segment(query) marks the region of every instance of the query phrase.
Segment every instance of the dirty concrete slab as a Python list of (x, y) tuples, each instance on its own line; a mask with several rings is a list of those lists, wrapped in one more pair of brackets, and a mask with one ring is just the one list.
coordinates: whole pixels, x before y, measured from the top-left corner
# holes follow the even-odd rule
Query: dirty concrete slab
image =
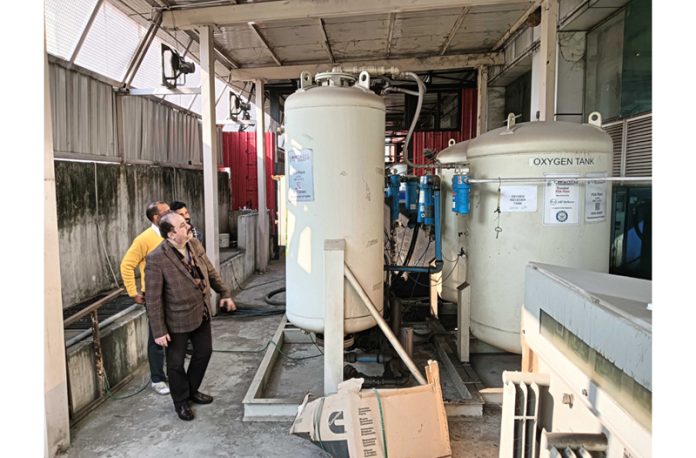
[[(71, 446), (61, 457), (99, 457), (114, 458), (144, 456), (152, 458), (178, 456), (223, 457), (328, 457), (329, 455), (307, 440), (288, 434), (291, 422), (243, 422), (242, 400), (261, 361), (264, 349), (277, 327), (282, 315), (259, 317), (221, 316), (213, 319), (213, 354), (201, 390), (215, 397), (213, 404), (193, 407), (196, 417), (192, 422), (181, 421), (175, 414), (170, 397), (157, 394), (149, 388), (147, 364), (143, 365), (129, 384), (113, 395), (122, 399), (109, 399), (71, 429)], [(498, 457), (500, 407), (486, 405), (483, 418), (449, 418), (449, 426), (453, 457)], [(267, 309), (277, 309), (264, 303), (263, 298), (267, 293), (283, 285), (284, 268), (282, 263), (270, 263), (270, 271), (263, 275), (255, 275), (235, 297), (239, 305)], [(296, 385), (301, 385), (306, 374), (301, 371), (288, 371), (286, 377), (296, 379)], [(291, 379), (276, 384), (277, 389), (294, 384)], [(313, 349), (309, 347), (305, 353), (310, 354)], [(136, 393), (144, 385), (145, 390)]]

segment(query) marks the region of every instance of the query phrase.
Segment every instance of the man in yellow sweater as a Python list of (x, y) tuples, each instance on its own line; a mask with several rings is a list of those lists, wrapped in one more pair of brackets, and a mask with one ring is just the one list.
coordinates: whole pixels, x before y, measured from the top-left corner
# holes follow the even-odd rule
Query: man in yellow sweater
[[(121, 261), (120, 270), (123, 282), (129, 296), (138, 304), (145, 304), (145, 260), (147, 255), (160, 245), (163, 239), (160, 234), (158, 226), (160, 216), (169, 210), (168, 204), (161, 201), (157, 201), (147, 204), (146, 215), (151, 225), (136, 237)], [(148, 321), (148, 358), (151, 376), (151, 384), (153, 389), (160, 394), (165, 395), (170, 393), (164, 369), (165, 354), (163, 348), (155, 343), (151, 327)], [(140, 290), (137, 288), (134, 271), (138, 267), (140, 271)]]

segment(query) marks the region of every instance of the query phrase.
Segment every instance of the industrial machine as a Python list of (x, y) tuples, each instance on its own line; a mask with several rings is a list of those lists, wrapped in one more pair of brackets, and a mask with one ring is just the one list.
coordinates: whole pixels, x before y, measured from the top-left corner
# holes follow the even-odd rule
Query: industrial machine
[(504, 398), (501, 428), (500, 456), (537, 456), (541, 457), (576, 456), (615, 458), (652, 456), (652, 290), (651, 281), (538, 263), (531, 263), (526, 267), (524, 306), (522, 311), (523, 353), (522, 372), (503, 372)]
[[(418, 96), (419, 103), (402, 151), (406, 151), (421, 108), (426, 87), (417, 75), (392, 68), (336, 68), (329, 72), (301, 75), (300, 88), (285, 101), (285, 174), (279, 196), (282, 239), (286, 247), (286, 321), (282, 322), (245, 399), (245, 416), (269, 419), (295, 411), (293, 400), (263, 398), (264, 387), (270, 378), (269, 371), (282, 345), (303, 343), (322, 346), (324, 394), (333, 393), (344, 378), (363, 377), (363, 388), (426, 383), (418, 367), (426, 362), (418, 342), (428, 345), (447, 372), (443, 390), (455, 393), (446, 406), (448, 413), (482, 415), (483, 396), (468, 389), (478, 382), (463, 380), (455, 362), (469, 362), (469, 334), (499, 350), (520, 353), (526, 348), (521, 333), (525, 267), (530, 262), (552, 263), (599, 272), (608, 270), (611, 211), (609, 192), (612, 146), (610, 137), (601, 128), (601, 116), (593, 112), (587, 124), (556, 122), (517, 123), (511, 115), (506, 126), (465, 142), (453, 143), (438, 155), (435, 164), (417, 165), (406, 156), (399, 164), (384, 164), (385, 105), (380, 95), (394, 91)], [(457, 310), (457, 324), (446, 329), (438, 317), (445, 308)], [(402, 295), (404, 281), (422, 288), (418, 300)], [(417, 83), (418, 92), (400, 86), (405, 79)], [(456, 354), (450, 341), (453, 327), (457, 332)], [(454, 397), (463, 401), (458, 406), (451, 402)]]
[[(410, 354), (408, 337), (401, 337), (403, 308), (394, 285), (408, 278), (431, 289), (430, 313), (437, 315), (437, 294), (460, 309), (459, 331), (475, 337), (499, 349), (519, 353), (523, 269), (528, 261), (555, 263), (603, 272), (608, 269), (610, 209), (607, 180), (611, 166), (612, 142), (601, 128), (601, 116), (593, 112), (589, 124), (558, 122), (516, 123), (511, 115), (506, 126), (442, 150), (435, 165), (415, 165), (406, 156), (404, 164), (384, 168), (385, 104), (379, 95), (392, 91), (416, 94), (420, 100), (406, 140), (405, 152), (416, 122), (425, 89), (417, 75), (390, 68), (338, 69), (311, 77), (308, 73), (301, 74), (300, 89), (286, 100), (286, 235), (287, 317), (291, 323), (324, 339), (339, 315), (344, 319), (336, 331), (349, 350), (366, 343), (370, 359), (385, 362), (385, 374), (395, 373), (394, 384), (405, 380), (398, 364), (387, 362)], [(327, 272), (332, 270), (327, 252), (334, 242), (341, 245), (343, 260), (335, 269), (348, 272), (337, 292), (329, 289)], [(394, 335), (390, 346), (364, 337), (376, 324)], [(432, 257), (416, 263), (411, 257), (418, 239), (434, 247)], [(396, 246), (395, 230), (408, 227), (412, 231), (406, 257)], [(416, 93), (398, 87), (399, 80), (414, 79), (420, 90)], [(330, 307), (340, 307), (339, 314), (327, 319)], [(469, 361), (460, 344), (460, 360)], [(390, 377), (371, 380), (380, 384)], [(413, 173), (421, 167), (423, 174)], [(332, 363), (343, 366), (343, 360)]]

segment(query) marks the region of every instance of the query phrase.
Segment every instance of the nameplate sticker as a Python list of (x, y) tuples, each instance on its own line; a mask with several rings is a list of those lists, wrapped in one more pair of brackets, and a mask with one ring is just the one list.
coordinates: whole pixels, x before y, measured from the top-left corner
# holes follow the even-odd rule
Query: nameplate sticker
[(309, 148), (295, 148), (290, 149), (288, 156), (288, 200), (295, 205), (298, 202), (310, 202), (314, 201), (313, 177), (313, 150)]

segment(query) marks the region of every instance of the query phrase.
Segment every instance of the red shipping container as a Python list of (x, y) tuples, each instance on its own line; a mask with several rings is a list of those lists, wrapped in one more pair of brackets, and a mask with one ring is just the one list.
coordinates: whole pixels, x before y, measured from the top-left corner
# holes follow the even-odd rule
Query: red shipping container
[[(258, 192), (256, 146), (256, 132), (223, 132), (223, 166), (230, 169), (231, 176), (230, 185), (231, 199), (230, 206), (231, 210), (248, 209), (258, 209)], [(266, 205), (270, 212), (271, 221), (275, 221), (277, 217), (276, 208), (276, 182), (272, 178), (274, 168), (275, 134), (271, 132), (265, 132), (265, 141)], [(272, 231), (275, 235), (275, 224)]]
[[(424, 149), (431, 149), (438, 152), (448, 147), (449, 140), (453, 139), (458, 142), (470, 139), (476, 136), (477, 114), (477, 90), (474, 88), (467, 88), (462, 90), (461, 97), (461, 122), (460, 131), (414, 131), (411, 141), (414, 153), (412, 161), (417, 164), (422, 164), (426, 163), (423, 153)], [(432, 173), (432, 170), (426, 169), (417, 169), (415, 174), (419, 176), (427, 173)]]

